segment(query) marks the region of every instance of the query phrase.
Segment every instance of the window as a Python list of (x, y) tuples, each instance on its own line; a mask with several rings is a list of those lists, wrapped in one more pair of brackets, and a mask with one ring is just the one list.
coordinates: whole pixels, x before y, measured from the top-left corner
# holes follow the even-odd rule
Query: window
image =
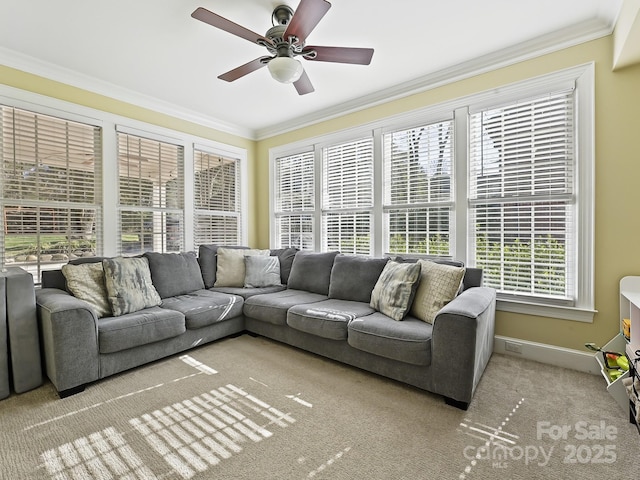
[(499, 292), (523, 296), (534, 296), (570, 302), (575, 296), (575, 263), (570, 261), (575, 255), (576, 234), (575, 227), (574, 150), (574, 91), (573, 89), (480, 111), (471, 115), (470, 154), (470, 217), (473, 227), (472, 246), (476, 265), (483, 267), (485, 284), (496, 288)]
[(72, 257), (94, 255), (100, 250), (101, 230), (101, 182), (101, 131), (98, 127), (6, 106), (0, 106), (1, 116), (0, 131), (2, 193), (0, 197), (3, 227), (1, 237), (0, 259), (2, 266), (19, 266), (30, 272), (38, 284), (42, 270), (58, 268)]
[[(272, 242), (281, 248), (290, 245), (325, 251), (334, 250), (355, 254), (397, 254), (453, 258), (484, 269), (484, 283), (498, 290), (498, 309), (582, 321), (593, 321), (593, 189), (594, 65), (585, 65), (455, 100), (357, 128), (282, 147), (271, 151), (274, 180), (274, 216)], [(300, 232), (303, 217), (306, 238), (316, 240), (302, 244), (289, 233), (294, 229)], [(305, 203), (282, 202), (294, 193)]]
[(315, 174), (313, 151), (299, 154), (281, 157), (276, 159), (275, 178), (275, 201), (274, 216), (277, 234), (275, 244), (280, 247), (296, 247), (302, 249), (314, 249)]
[(322, 168), (323, 172), (322, 207), (322, 250), (356, 254), (372, 254), (373, 169), (373, 142), (371, 138), (358, 140), (328, 147), (323, 150)]
[(196, 148), (194, 152), (194, 204), (195, 210), (194, 233), (194, 240), (195, 246), (214, 243), (225, 245), (238, 245), (242, 243), (241, 236), (240, 168), (240, 161), (218, 155)]
[(118, 132), (119, 212), (118, 254), (127, 255), (139, 254), (146, 251), (165, 252), (178, 252), (183, 250), (184, 241), (183, 226), (184, 219), (183, 168), (183, 147), (169, 143)]
[(386, 252), (398, 254), (402, 253), (421, 254), (433, 256), (449, 256), (451, 252), (451, 213), (453, 205), (452, 196), (453, 121), (446, 121), (398, 131), (384, 135), (384, 186), (385, 232)]

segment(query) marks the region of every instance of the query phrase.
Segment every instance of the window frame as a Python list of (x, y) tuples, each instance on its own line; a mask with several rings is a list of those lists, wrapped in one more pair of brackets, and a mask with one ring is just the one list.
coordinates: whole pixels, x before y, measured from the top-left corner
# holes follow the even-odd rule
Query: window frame
[[(576, 298), (572, 305), (546, 303), (540, 296), (529, 299), (515, 298), (505, 295), (498, 295), (497, 309), (503, 311), (592, 323), (594, 314), (594, 219), (595, 205), (594, 181), (595, 87), (593, 62), (501, 86), (402, 114), (389, 117), (357, 127), (276, 147), (270, 149), (270, 245), (277, 245), (274, 218), (275, 159), (285, 154), (292, 155), (305, 151), (314, 150), (316, 158), (316, 189), (321, 186), (321, 153), (324, 146), (357, 139), (369, 135), (374, 138), (374, 178), (373, 255), (385, 255), (387, 248), (384, 239), (383, 177), (382, 138), (385, 133), (440, 121), (454, 115), (454, 158), (453, 209), (451, 219), (451, 256), (473, 267), (469, 237), (469, 150), (469, 124), (471, 111), (545, 94), (561, 89), (568, 85), (575, 86), (575, 169), (576, 215), (575, 222), (576, 248), (573, 258), (576, 273)], [(322, 245), (320, 234), (322, 230), (319, 203), (316, 203), (314, 218), (315, 251), (319, 251)]]
[[(96, 126), (102, 128), (102, 165), (101, 190), (96, 194), (102, 208), (101, 226), (103, 234), (96, 255), (111, 257), (118, 255), (117, 239), (118, 221), (118, 189), (112, 186), (118, 185), (117, 137), (116, 128), (124, 128), (131, 132), (137, 132), (142, 136), (168, 139), (170, 143), (178, 142), (184, 146), (184, 212), (183, 243), (185, 251), (193, 250), (194, 240), (194, 201), (190, 185), (193, 185), (193, 153), (194, 145), (204, 145), (207, 149), (225, 156), (232, 156), (240, 160), (241, 206), (242, 212), (248, 212), (249, 198), (247, 189), (248, 181), (248, 149), (207, 138), (130, 118), (63, 100), (5, 85), (0, 85), (0, 103), (12, 107), (31, 111), (36, 113)], [(240, 242), (246, 245), (248, 237), (248, 215), (243, 215), (241, 226), (242, 230)]]

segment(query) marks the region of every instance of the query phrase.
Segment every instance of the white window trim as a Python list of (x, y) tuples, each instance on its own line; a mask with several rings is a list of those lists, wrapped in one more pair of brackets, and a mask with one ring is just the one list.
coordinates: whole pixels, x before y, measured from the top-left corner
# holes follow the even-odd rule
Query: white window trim
[[(113, 186), (118, 185), (117, 138), (116, 131), (165, 141), (184, 147), (184, 170), (185, 187), (184, 210), (184, 251), (192, 250), (194, 243), (193, 230), (194, 226), (193, 199), (188, 193), (192, 190), (186, 187), (193, 184), (193, 144), (201, 145), (218, 154), (225, 155), (240, 159), (241, 193), (241, 210), (247, 213), (249, 208), (248, 193), (248, 155), (246, 149), (226, 144), (202, 137), (151, 124), (119, 115), (47, 96), (0, 84), (0, 103), (13, 107), (32, 111), (38, 113), (97, 126), (102, 128), (102, 205), (103, 210), (102, 219), (102, 256), (117, 256), (118, 206), (119, 192)], [(248, 215), (244, 214), (242, 220), (242, 243), (246, 245), (248, 237)]]
[[(451, 220), (455, 226), (452, 238), (452, 252), (455, 259), (470, 263), (467, 186), (468, 178), (468, 112), (484, 107), (544, 94), (567, 85), (576, 85), (576, 155), (577, 161), (576, 190), (579, 200), (576, 223), (579, 241), (576, 254), (577, 284), (577, 304), (573, 306), (554, 305), (503, 298), (498, 298), (497, 309), (501, 311), (591, 323), (596, 312), (594, 305), (594, 233), (595, 195), (594, 185), (595, 157), (594, 139), (595, 135), (595, 63), (588, 63), (563, 70), (507, 85), (376, 121), (369, 124), (276, 147), (269, 149), (270, 167), (270, 241), (273, 246), (276, 241), (276, 235), (274, 218), (275, 184), (275, 158), (314, 150), (318, 159), (322, 147), (366, 135), (374, 137), (374, 187), (376, 202), (374, 206), (374, 255), (383, 255), (383, 219), (381, 215), (382, 181), (380, 173), (382, 168), (381, 147), (381, 135), (387, 131), (408, 128), (417, 124), (442, 120), (453, 114), (455, 126), (455, 176), (454, 197), (456, 205), (465, 205), (465, 208), (454, 208)], [(316, 249), (320, 248), (321, 223), (315, 221)], [(317, 206), (316, 216), (320, 214)]]

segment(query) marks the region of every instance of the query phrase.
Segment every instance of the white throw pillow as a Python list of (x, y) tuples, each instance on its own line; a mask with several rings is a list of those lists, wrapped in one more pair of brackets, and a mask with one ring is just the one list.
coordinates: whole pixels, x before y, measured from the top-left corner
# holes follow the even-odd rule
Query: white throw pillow
[(111, 308), (114, 316), (123, 315), (161, 304), (162, 300), (152, 283), (148, 260), (143, 257), (132, 258), (122, 257), (117, 257), (110, 259), (103, 259), (103, 265), (105, 276), (105, 283)]
[(465, 272), (465, 267), (459, 267), (437, 263), (426, 260), (419, 260), (421, 267), (421, 277), (411, 310), (411, 315), (428, 323), (433, 323), (435, 317), (439, 310), (456, 297), (461, 285)]
[(245, 261), (244, 257), (247, 256), (259, 255), (268, 256), (271, 250), (245, 249), (240, 249), (224, 248), (222, 247), (217, 249), (217, 264), (216, 279), (213, 287), (244, 287), (246, 272)]
[(100, 261), (94, 263), (72, 264), (65, 264), (61, 270), (66, 280), (67, 288), (75, 297), (83, 300), (89, 303), (96, 313), (97, 318), (112, 315), (111, 307), (107, 297), (107, 291), (105, 286), (103, 265)]

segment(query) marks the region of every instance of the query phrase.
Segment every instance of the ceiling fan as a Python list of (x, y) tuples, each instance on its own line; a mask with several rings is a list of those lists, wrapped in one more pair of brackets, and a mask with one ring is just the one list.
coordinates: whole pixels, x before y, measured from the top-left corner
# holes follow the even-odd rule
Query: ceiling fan
[(295, 58), (299, 56), (307, 60), (366, 65), (370, 64), (374, 49), (320, 46), (309, 46), (304, 42), (332, 5), (326, 0), (301, 0), (296, 11), (286, 5), (280, 5), (275, 8), (272, 15), (273, 26), (263, 36), (201, 7), (197, 8), (191, 16), (196, 19), (266, 48), (271, 56), (263, 56), (221, 75), (217, 78), (230, 82), (234, 81), (267, 65), (272, 77), (282, 83), (293, 83), (299, 95), (313, 92), (314, 88), (300, 61)]

